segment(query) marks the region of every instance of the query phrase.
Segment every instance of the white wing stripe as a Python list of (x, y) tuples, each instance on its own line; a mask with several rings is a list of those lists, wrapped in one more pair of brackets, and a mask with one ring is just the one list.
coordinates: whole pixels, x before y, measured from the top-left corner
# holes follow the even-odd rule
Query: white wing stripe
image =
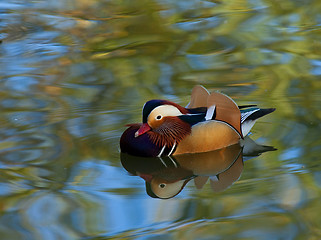
[(216, 106), (215, 105), (211, 105), (213, 106), (210, 106), (207, 110), (205, 118), (205, 120), (211, 120), (214, 114)]
[(197, 113), (195, 114), (182, 114), (185, 115), (190, 116), (199, 115), (203, 115), (203, 113)]
[(242, 123), (251, 115), (255, 112), (259, 111), (261, 109), (256, 109), (248, 112), (242, 113), (241, 114), (241, 123)]

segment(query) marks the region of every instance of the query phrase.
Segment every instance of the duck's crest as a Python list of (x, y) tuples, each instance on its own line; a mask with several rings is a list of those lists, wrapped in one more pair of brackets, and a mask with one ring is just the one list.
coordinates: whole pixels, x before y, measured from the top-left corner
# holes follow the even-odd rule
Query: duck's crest
[(207, 105), (207, 101), (208, 97), (210, 94), (204, 87), (200, 85), (197, 85), (192, 89), (191, 100), (187, 106), (185, 107), (188, 108), (193, 108), (206, 107)]
[(236, 103), (229, 97), (228, 96), (218, 92), (212, 92), (208, 98), (207, 103), (207, 107), (209, 108), (214, 105), (215, 105), (215, 120), (222, 121), (227, 123), (230, 125), (237, 131), (241, 138), (243, 138), (242, 132), (241, 129), (241, 113)]

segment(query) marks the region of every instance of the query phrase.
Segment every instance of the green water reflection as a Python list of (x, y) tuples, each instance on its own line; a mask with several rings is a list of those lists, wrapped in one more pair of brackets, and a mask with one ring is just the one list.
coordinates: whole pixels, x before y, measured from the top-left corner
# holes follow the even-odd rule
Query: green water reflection
[[(9, 0), (0, 3), (0, 186), (0, 232), (3, 239), (103, 239), (114, 238), (137, 239), (321, 239), (321, 159), (320, 120), (321, 80), (321, 4), (316, 0), (303, 1), (199, 1), (136, 0), (126, 1), (20, 1)], [(129, 175), (120, 162), (118, 141), (126, 123), (141, 121), (141, 108), (146, 101), (153, 98), (166, 98), (183, 105), (189, 101), (190, 91), (195, 84), (201, 84), (210, 90), (217, 89), (231, 96), (239, 104), (257, 104), (262, 107), (276, 107), (277, 111), (258, 122), (253, 129), (251, 137), (261, 144), (274, 146), (278, 151), (268, 152), (246, 162), (240, 179), (223, 192), (213, 192), (208, 182), (198, 191), (190, 181), (176, 198), (165, 200), (151, 198), (146, 194), (143, 180)]]

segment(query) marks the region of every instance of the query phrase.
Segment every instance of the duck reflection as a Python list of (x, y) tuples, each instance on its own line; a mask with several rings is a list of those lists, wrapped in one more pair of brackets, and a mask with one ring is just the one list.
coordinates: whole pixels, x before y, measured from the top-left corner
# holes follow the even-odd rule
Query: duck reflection
[(154, 198), (168, 199), (173, 197), (180, 193), (187, 183), (193, 179), (197, 189), (201, 189), (209, 179), (211, 189), (215, 192), (219, 192), (224, 190), (233, 184), (240, 176), (243, 170), (243, 156), (257, 156), (264, 152), (276, 150), (275, 148), (269, 146), (265, 146), (257, 144), (247, 136), (242, 142), (224, 148), (209, 152), (190, 154), (184, 154), (175, 156), (152, 158), (148, 158), (132, 156), (121, 152), (121, 161), (124, 168), (130, 173), (135, 176), (139, 176), (145, 180), (147, 194)]

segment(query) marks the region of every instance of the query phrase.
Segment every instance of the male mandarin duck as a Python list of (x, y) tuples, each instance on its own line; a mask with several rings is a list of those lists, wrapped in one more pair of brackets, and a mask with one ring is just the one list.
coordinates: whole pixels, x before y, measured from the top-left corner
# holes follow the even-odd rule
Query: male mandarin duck
[(262, 109), (255, 107), (255, 105), (238, 106), (230, 97), (218, 92), (209, 93), (203, 86), (198, 85), (193, 88), (190, 102), (185, 108), (173, 102), (166, 100), (151, 100), (145, 103), (142, 114), (142, 124), (128, 124), (129, 128), (122, 134), (120, 141), (121, 152), (136, 156), (149, 157), (158, 157), (190, 153), (195, 153), (211, 151), (232, 145), (237, 143), (247, 135), (257, 119), (274, 111), (275, 108)]

